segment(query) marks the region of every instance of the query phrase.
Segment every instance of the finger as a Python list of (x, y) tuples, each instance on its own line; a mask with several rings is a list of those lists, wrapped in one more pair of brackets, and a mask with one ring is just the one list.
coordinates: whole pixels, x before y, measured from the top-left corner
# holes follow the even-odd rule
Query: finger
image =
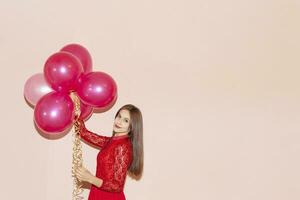
[(84, 170), (80, 168), (77, 170), (77, 171), (81, 173), (83, 173)]
[(81, 176), (77, 178), (80, 182), (85, 181), (84, 177), (81, 177)]
[(75, 171), (78, 171), (82, 168), (79, 167), (74, 168), (77, 170)]
[(86, 171), (86, 168), (82, 167), (81, 168), (80, 167), (81, 171)]
[(83, 177), (84, 175), (84, 173), (78, 171), (78, 172), (75, 173), (76, 177), (77, 176)]
[(82, 171), (87, 171), (87, 169), (86, 168), (82, 166), (80, 169)]
[(76, 176), (78, 179), (82, 179), (82, 175), (78, 175)]
[(82, 172), (77, 172), (76, 174), (80, 176), (84, 175), (83, 174)]
[(76, 178), (79, 178), (77, 179), (82, 180), (83, 176), (82, 178), (82, 175), (78, 174), (77, 176), (76, 174)]
[(74, 174), (78, 174), (79, 172), (80, 171), (76, 170), (75, 169)]

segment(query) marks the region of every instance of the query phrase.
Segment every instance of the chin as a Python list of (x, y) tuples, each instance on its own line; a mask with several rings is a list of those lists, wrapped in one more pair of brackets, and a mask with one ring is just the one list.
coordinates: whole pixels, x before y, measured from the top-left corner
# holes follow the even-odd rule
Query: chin
[(114, 132), (117, 133), (121, 131), (117, 129), (113, 129)]

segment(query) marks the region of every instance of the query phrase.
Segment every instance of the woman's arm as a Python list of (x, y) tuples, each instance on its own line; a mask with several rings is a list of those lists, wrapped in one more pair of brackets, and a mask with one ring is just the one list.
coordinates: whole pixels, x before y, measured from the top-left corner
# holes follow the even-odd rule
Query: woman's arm
[(103, 182), (103, 180), (95, 176), (91, 176), (88, 182), (94, 185), (99, 188), (100, 187), (102, 186)]
[(83, 167), (78, 167), (75, 171), (76, 177), (81, 181), (89, 182), (89, 183), (94, 185), (98, 187), (101, 187), (103, 182), (103, 180), (93, 175), (92, 174), (91, 172), (86, 169), (86, 168), (82, 166)]
[(114, 163), (112, 167), (111, 171), (107, 172), (108, 179), (104, 180), (97, 177), (91, 174), (87, 169), (83, 167), (79, 167), (79, 168), (75, 170), (76, 177), (81, 181), (89, 182), (90, 183), (98, 187), (99, 188), (109, 192), (119, 192), (123, 189), (128, 168), (129, 168), (131, 161), (131, 154), (128, 145), (120, 145), (115, 149), (114, 158)]
[(117, 146), (114, 153), (114, 163), (113, 165), (110, 173), (107, 180), (102, 180), (101, 186), (100, 188), (107, 191), (112, 192), (119, 192), (123, 189), (127, 173), (127, 171), (131, 163), (131, 156), (130, 147), (125, 144)]
[(103, 136), (97, 134), (92, 132), (87, 129), (86, 128), (83, 120), (80, 120), (79, 123), (79, 130), (80, 137), (89, 143), (90, 143), (100, 148), (103, 148), (107, 142), (111, 139), (111, 137)]

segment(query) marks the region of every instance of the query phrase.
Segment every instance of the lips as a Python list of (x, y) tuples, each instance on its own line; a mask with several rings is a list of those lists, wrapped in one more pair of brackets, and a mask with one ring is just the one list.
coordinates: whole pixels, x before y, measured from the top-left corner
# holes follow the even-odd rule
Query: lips
[(115, 125), (117, 128), (121, 128), (121, 127), (115, 124)]

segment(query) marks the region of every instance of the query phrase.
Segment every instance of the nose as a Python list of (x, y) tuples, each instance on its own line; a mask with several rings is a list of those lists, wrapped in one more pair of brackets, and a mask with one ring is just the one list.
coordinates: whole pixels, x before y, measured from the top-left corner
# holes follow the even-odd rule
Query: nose
[(119, 122), (117, 121), (115, 124), (120, 127), (121, 126)]

